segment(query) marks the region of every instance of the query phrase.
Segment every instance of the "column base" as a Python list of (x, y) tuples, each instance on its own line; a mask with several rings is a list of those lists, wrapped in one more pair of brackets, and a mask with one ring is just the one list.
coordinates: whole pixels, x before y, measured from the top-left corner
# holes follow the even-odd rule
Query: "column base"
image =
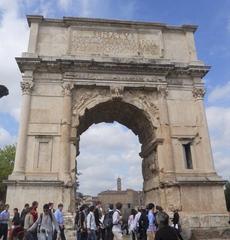
[(8, 180), (4, 182), (7, 184), (7, 194), (6, 201), (10, 206), (10, 210), (16, 207), (21, 210), (24, 206), (26, 202), (30, 204), (34, 201), (39, 201), (39, 212), (41, 212), (42, 208), (45, 203), (53, 202), (56, 209), (59, 203), (64, 203), (64, 211), (68, 211), (72, 210), (72, 207), (74, 199), (72, 198), (73, 194), (73, 186), (66, 185), (61, 181), (51, 181), (29, 180), (17, 180)]
[(226, 205), (223, 187), (226, 182), (222, 180), (217, 178), (206, 178), (189, 177), (185, 178), (179, 178), (175, 181), (167, 182), (169, 181), (162, 181), (158, 182), (153, 180), (144, 185), (145, 199), (145, 203), (153, 202), (163, 207), (166, 211), (170, 211), (176, 208), (182, 211), (187, 214), (195, 213), (200, 214), (227, 214)]
[(14, 172), (10, 175), (8, 177), (9, 180), (25, 180), (25, 172), (23, 171), (16, 171), (18, 172)]

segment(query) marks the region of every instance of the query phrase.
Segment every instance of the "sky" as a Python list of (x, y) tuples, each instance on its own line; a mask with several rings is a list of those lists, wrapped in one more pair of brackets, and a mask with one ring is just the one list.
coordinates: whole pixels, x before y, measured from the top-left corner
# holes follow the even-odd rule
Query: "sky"
[[(171, 25), (194, 24), (200, 26), (194, 36), (199, 59), (212, 66), (211, 71), (205, 76), (206, 89), (205, 104), (215, 164), (218, 174), (226, 178), (230, 178), (230, 59), (230, 0), (217, 1), (203, 0), (102, 0), (0, 0), (0, 83), (8, 87), (10, 95), (0, 100), (0, 147), (16, 142), (17, 138), (19, 122), (21, 95), (19, 84), (21, 80), (20, 73), (14, 58), (27, 50), (29, 30), (25, 16), (29, 14), (41, 15), (51, 18), (61, 18), (65, 16), (90, 17), (116, 19), (137, 20), (167, 23)], [(80, 178), (81, 184), (80, 189), (86, 193), (94, 194), (105, 189), (116, 187), (116, 177), (121, 176), (123, 180), (123, 188), (128, 187), (138, 189), (142, 188), (141, 160), (138, 156), (140, 145), (137, 138), (130, 130), (116, 123), (112, 125), (103, 123), (90, 127), (81, 137), (80, 149), (81, 153), (78, 160), (78, 169), (82, 174)], [(125, 144), (121, 144), (121, 139), (126, 139)], [(94, 185), (97, 178), (97, 186)], [(123, 166), (118, 168), (114, 166)]]

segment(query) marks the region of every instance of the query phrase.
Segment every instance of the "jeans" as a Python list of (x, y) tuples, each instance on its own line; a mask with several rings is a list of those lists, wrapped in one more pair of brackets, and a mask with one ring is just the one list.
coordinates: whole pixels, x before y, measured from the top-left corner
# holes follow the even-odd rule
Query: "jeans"
[[(64, 232), (64, 228), (59, 227), (60, 231), (60, 236), (61, 240), (66, 240), (66, 238)], [(58, 239), (57, 238), (57, 232), (55, 229), (53, 239), (54, 240)]]
[(106, 228), (105, 231), (105, 239), (108, 240), (113, 240), (113, 236), (112, 229), (110, 226), (110, 228)]
[(8, 224), (2, 223), (0, 225), (0, 239), (1, 239), (3, 235), (3, 240), (7, 240), (8, 230)]
[(88, 232), (88, 236), (87, 240), (96, 240), (97, 239), (96, 235), (96, 231), (94, 230), (90, 230), (90, 232)]

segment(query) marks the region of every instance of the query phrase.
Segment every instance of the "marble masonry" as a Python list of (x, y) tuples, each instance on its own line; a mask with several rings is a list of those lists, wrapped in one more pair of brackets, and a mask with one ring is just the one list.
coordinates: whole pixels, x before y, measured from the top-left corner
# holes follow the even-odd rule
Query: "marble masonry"
[(203, 100), (205, 93), (203, 78), (210, 68), (197, 58), (194, 36), (197, 27), (193, 25), (172, 26), (159, 23), (65, 17), (61, 19), (47, 19), (40, 16), (27, 16), (30, 32), (28, 50), (16, 59), (22, 75), (21, 87), (22, 91), (22, 102), (20, 126), (14, 170), (7, 182), (7, 201), (13, 208), (17, 197), (17, 207), (22, 208), (25, 202), (39, 201), (41, 207), (44, 202), (52, 201), (56, 204), (63, 201), (66, 211), (75, 212), (75, 177), (76, 160), (80, 152), (79, 145), (81, 134), (95, 123), (117, 121), (130, 129), (137, 135), (142, 146), (140, 154), (142, 159), (143, 187), (145, 203), (154, 201), (168, 211), (173, 207), (181, 210), (181, 214), (189, 225), (194, 228), (224, 225), (226, 210), (223, 188), (224, 182), (217, 174), (214, 166)]

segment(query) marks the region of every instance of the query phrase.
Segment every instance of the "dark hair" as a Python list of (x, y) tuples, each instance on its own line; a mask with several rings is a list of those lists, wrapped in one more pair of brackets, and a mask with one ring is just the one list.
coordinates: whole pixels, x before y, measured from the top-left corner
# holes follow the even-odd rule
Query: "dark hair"
[(29, 207), (29, 209), (27, 210), (27, 214), (28, 213), (33, 210), (33, 207)]
[(162, 207), (157, 205), (156, 207), (156, 211), (157, 210), (161, 212), (163, 211), (163, 208)]
[(155, 205), (153, 203), (149, 203), (148, 205), (148, 209), (151, 210), (153, 209)]
[(167, 213), (163, 212), (161, 214), (161, 221), (160, 221), (164, 226), (168, 226), (169, 222), (169, 217)]
[(24, 206), (25, 208), (29, 207), (29, 204), (27, 202)]
[(58, 203), (58, 208), (61, 207), (63, 207), (63, 204), (61, 202), (59, 205)]
[(118, 202), (116, 204), (116, 209), (121, 210), (122, 206), (122, 203)]
[(113, 210), (114, 207), (113, 204), (109, 204), (109, 209), (112, 210)]
[(98, 201), (97, 200), (96, 205), (100, 205), (101, 203), (101, 201)]
[(34, 207), (38, 205), (38, 202), (37, 201), (33, 201), (32, 203), (32, 207)]
[(17, 211), (18, 211), (18, 208), (15, 208), (12, 210)]
[(89, 207), (89, 211), (92, 212), (94, 211), (95, 207), (93, 205)]
[(136, 211), (135, 209), (131, 209), (131, 215), (135, 216), (137, 212)]
[(43, 206), (43, 210), (49, 210), (49, 204), (44, 204)]

